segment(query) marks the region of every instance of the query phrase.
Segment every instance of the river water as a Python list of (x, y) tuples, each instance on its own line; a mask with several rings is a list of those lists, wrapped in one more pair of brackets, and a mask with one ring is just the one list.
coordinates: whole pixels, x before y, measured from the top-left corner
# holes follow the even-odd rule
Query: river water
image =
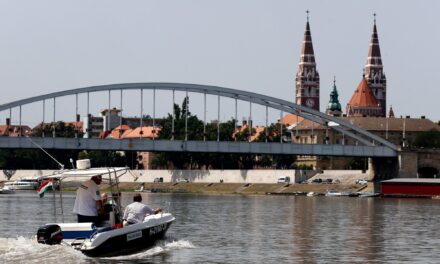
[[(229, 195), (217, 196), (174, 194), (143, 194), (144, 202), (152, 206), (167, 208), (176, 218), (165, 239), (149, 249), (133, 255), (109, 258), (89, 258), (66, 246), (49, 246), (38, 244), (33, 237), (40, 225), (53, 221), (53, 197), (50, 192), (40, 199), (35, 192), (22, 192), (11, 195), (0, 195), (0, 263), (186, 263), (380, 263), (438, 263), (440, 243), (440, 200), (422, 199), (331, 197), (279, 196), (249, 196)], [(71, 213), (75, 197), (73, 192), (63, 195), (65, 221), (74, 221), (76, 216)], [(122, 202), (124, 206), (132, 200), (132, 193), (123, 193)]]

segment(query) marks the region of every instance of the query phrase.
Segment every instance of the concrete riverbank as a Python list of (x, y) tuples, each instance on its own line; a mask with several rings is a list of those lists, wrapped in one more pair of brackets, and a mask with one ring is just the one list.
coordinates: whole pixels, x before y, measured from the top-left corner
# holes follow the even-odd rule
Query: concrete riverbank
[[(326, 170), (322, 171), (312, 170), (286, 170), (264, 169), (254, 170), (130, 170), (122, 176), (119, 180), (121, 182), (133, 183), (140, 182), (152, 183), (156, 179), (162, 178), (164, 183), (172, 183), (184, 181), (188, 181), (191, 183), (218, 183), (222, 181), (225, 183), (250, 184), (276, 184), (279, 177), (290, 177), (290, 183), (299, 183), (316, 179), (326, 180), (330, 179), (344, 185), (354, 184), (359, 179), (372, 180), (372, 176), (367, 172), (363, 172), (359, 170)], [(11, 175), (10, 181), (14, 181), (23, 178), (47, 176), (57, 172), (54, 170), (15, 170), (13, 171), (5, 171)], [(4, 171), (0, 171), (0, 180), (8, 180)]]
[[(369, 174), (361, 171), (339, 170), (313, 171), (315, 170), (175, 170), (171, 171), (167, 170), (130, 170), (120, 178), (120, 187), (122, 191), (132, 191), (139, 190), (142, 185), (144, 191), (167, 193), (217, 194), (238, 194), (242, 195), (269, 194), (280, 194), (291, 195), (311, 192), (320, 193), (324, 193), (330, 190), (344, 192), (374, 192), (372, 178)], [(10, 180), (18, 180), (22, 178), (45, 176), (55, 173), (53, 170), (16, 170), (13, 174)], [(74, 190), (79, 184), (71, 181), (76, 181), (72, 178), (67, 178), (62, 185), (69, 190)], [(290, 176), (290, 184), (277, 184), (277, 178)], [(367, 186), (356, 184), (357, 179), (364, 179), (370, 181)], [(104, 183), (101, 187), (105, 190), (108, 189)], [(160, 178), (163, 182), (154, 182)]]
[[(279, 195), (289, 195), (304, 194), (310, 192), (314, 192), (319, 194), (323, 194), (331, 190), (345, 192), (374, 192), (373, 183), (368, 183), (367, 185), (351, 184), (320, 184), (316, 183), (304, 184), (275, 184), (249, 183), (245, 184), (233, 183), (188, 183), (184, 182), (174, 183), (150, 183), (121, 183), (120, 187), (122, 191), (132, 191), (139, 190), (143, 185), (143, 190), (147, 192), (170, 193), (206, 194), (210, 194), (214, 195), (225, 194), (254, 195), (264, 195), (268, 194)], [(104, 186), (103, 185), (104, 190), (109, 189)]]

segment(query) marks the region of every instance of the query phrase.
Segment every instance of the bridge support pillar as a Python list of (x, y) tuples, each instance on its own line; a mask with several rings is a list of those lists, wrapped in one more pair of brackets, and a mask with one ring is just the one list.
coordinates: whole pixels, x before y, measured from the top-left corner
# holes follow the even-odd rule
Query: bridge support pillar
[(368, 178), (368, 180), (373, 180), (375, 176), (375, 172), (373, 159), (372, 158), (368, 158), (368, 170), (366, 171)]
[(398, 177), (401, 178), (417, 178), (418, 176), (418, 153), (416, 152), (404, 151), (399, 151), (398, 154)]
[(386, 157), (384, 158), (369, 158), (369, 167), (368, 172), (367, 172), (370, 177), (376, 181), (379, 181), (393, 178), (398, 177), (399, 173), (398, 159), (395, 157)]

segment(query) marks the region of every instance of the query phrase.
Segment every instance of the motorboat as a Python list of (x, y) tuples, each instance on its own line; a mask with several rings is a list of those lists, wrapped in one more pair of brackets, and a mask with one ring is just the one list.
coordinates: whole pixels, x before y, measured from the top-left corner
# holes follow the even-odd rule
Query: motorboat
[[(49, 223), (39, 228), (37, 234), (37, 242), (50, 245), (59, 244), (64, 244), (72, 247), (91, 257), (107, 257), (131, 254), (150, 247), (158, 240), (164, 237), (171, 224), (175, 221), (174, 216), (170, 213), (162, 211), (161, 213), (146, 216), (143, 222), (137, 224), (122, 226), (119, 212), (122, 212), (120, 204), (119, 178), (130, 170), (127, 168), (87, 168), (85, 169), (79, 169), (62, 171), (55, 175), (48, 176), (48, 178), (58, 182), (59, 186), (61, 187), (64, 179), (75, 177), (89, 179), (94, 176), (102, 176), (103, 182), (108, 183), (112, 195), (109, 199), (115, 207), (115, 211), (110, 212), (109, 220), (105, 222), (102, 226), (96, 226), (92, 223)], [(61, 197), (63, 189), (59, 187)]]
[(40, 181), (41, 181), (39, 177), (34, 178), (21, 178), (15, 181), (6, 182), (4, 183), (4, 187), (7, 187), (12, 190), (36, 190), (38, 186)]
[(172, 223), (176, 219), (169, 213), (161, 213), (147, 216), (142, 223), (130, 225), (124, 227), (118, 226), (113, 228), (109, 226), (96, 227), (93, 223), (53, 223), (47, 224), (39, 228), (37, 235), (37, 242), (52, 245), (61, 243), (70, 246), (86, 255), (90, 257), (108, 257), (124, 255), (134, 253), (152, 246), (157, 241), (163, 238)]
[(341, 192), (332, 190), (330, 190), (326, 192), (325, 195), (326, 196), (334, 197), (337, 196), (343, 196), (345, 195)]
[(9, 186), (5, 186), (2, 188), (0, 188), (0, 194), (11, 194), (15, 193), (15, 190), (11, 189)]

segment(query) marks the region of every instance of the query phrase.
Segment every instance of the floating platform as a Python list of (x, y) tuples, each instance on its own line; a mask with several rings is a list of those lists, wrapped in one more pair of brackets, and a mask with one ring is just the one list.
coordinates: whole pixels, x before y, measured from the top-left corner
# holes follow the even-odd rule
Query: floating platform
[(425, 197), (429, 198), (435, 196), (440, 196), (440, 179), (420, 178), (396, 178), (394, 179), (386, 180), (381, 182), (381, 194), (384, 196), (407, 197)]

